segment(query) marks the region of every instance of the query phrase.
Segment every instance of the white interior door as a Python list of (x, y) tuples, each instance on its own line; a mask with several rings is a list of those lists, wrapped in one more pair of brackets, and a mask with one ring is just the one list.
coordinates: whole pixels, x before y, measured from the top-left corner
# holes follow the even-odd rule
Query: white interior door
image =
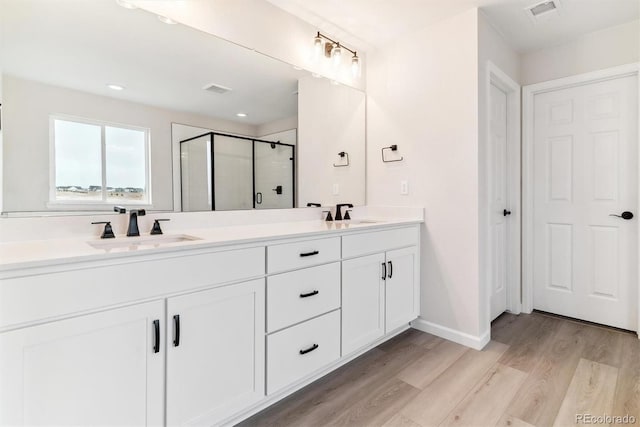
[(490, 88), (489, 133), (490, 185), (490, 214), (489, 218), (490, 224), (491, 254), (490, 277), (489, 281), (491, 288), (491, 320), (495, 319), (507, 309), (507, 270), (509, 253), (508, 248), (508, 220), (511, 208), (508, 204), (507, 195), (507, 104), (507, 97), (506, 93), (491, 83)]
[(638, 276), (638, 234), (637, 217), (627, 220), (610, 215), (628, 211), (638, 215), (638, 76), (629, 76), (538, 94), (534, 97), (533, 152), (533, 308), (627, 329), (637, 330)]

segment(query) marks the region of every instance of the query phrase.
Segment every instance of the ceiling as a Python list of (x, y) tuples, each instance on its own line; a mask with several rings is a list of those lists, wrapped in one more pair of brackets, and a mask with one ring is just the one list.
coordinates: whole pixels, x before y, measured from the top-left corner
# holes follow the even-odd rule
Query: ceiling
[(560, 16), (535, 24), (524, 13), (524, 8), (541, 2), (541, 0), (337, 0), (268, 0), (273, 4), (333, 35), (361, 49), (371, 50), (384, 44), (403, 34), (407, 34), (453, 16), (473, 7), (480, 7), (492, 23), (518, 52), (534, 50), (561, 43), (589, 32), (638, 19), (640, 0), (561, 0)]
[[(297, 115), (297, 80), (307, 72), (295, 70), (289, 65), (240, 46), (185, 26), (164, 24), (154, 15), (139, 9), (129, 10), (119, 6), (114, 0), (0, 0), (0, 49), (0, 67), (4, 73), (27, 79), (101, 95), (169, 109), (200, 114), (255, 125)], [(201, 89), (210, 82), (234, 89), (226, 94), (212, 93)], [(125, 90), (117, 92), (105, 87), (109, 82), (125, 86)], [(247, 113), (247, 118), (237, 118), (237, 112)]]

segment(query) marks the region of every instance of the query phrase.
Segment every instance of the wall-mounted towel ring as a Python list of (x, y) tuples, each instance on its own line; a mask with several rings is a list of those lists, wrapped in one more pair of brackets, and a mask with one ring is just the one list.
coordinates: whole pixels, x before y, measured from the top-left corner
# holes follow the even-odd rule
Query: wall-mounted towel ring
[(338, 153), (338, 156), (340, 156), (340, 158), (344, 158), (346, 155), (346, 164), (333, 164), (334, 167), (344, 167), (349, 166), (350, 162), (348, 153), (343, 151), (343, 152)]
[(381, 150), (382, 161), (385, 163), (396, 162), (402, 161), (404, 158), (402, 155), (399, 159), (391, 160), (386, 160), (384, 155), (385, 151), (386, 150), (397, 151), (399, 147), (395, 144), (388, 147), (383, 147)]

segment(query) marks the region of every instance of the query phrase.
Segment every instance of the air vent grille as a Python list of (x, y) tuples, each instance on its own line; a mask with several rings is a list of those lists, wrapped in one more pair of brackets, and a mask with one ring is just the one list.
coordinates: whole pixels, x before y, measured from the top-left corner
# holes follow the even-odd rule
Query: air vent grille
[(554, 1), (546, 1), (546, 2), (538, 4), (530, 8), (529, 9), (530, 13), (535, 17), (539, 17), (537, 16), (553, 11), (557, 9), (557, 7)]
[(231, 88), (216, 84), (211, 83), (202, 88), (204, 89), (204, 90), (220, 94), (224, 94), (233, 90)]

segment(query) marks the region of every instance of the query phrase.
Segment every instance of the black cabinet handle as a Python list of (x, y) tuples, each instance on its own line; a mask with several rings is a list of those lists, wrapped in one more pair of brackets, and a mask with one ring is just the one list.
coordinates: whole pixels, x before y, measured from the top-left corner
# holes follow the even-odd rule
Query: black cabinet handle
[(313, 296), (319, 294), (319, 291), (317, 290), (315, 290), (309, 293), (304, 293), (299, 295), (300, 297), (301, 298), (305, 298)]
[(179, 315), (175, 315), (173, 316), (174, 326), (175, 336), (173, 341), (174, 347), (175, 347), (179, 346), (180, 340), (180, 317)]
[(385, 262), (382, 263), (383, 273), (381, 278), (384, 280), (386, 280), (387, 273), (387, 269), (386, 264)]
[(392, 277), (393, 272), (393, 268), (392, 261), (388, 261), (389, 271), (388, 278), (391, 279)]
[(159, 320), (155, 320), (153, 321), (154, 331), (154, 344), (153, 349), (154, 353), (158, 353), (160, 350), (160, 322)]
[(317, 349), (320, 346), (317, 344), (313, 344), (310, 348), (301, 350), (299, 350), (300, 355), (303, 355), (313, 351)]
[(307, 257), (317, 255), (319, 254), (319, 251), (314, 251), (305, 253), (301, 253), (300, 256), (301, 257)]
[(510, 211), (506, 209), (504, 209), (503, 212), (503, 216), (505, 216), (505, 217), (509, 215), (511, 215), (511, 211)]

